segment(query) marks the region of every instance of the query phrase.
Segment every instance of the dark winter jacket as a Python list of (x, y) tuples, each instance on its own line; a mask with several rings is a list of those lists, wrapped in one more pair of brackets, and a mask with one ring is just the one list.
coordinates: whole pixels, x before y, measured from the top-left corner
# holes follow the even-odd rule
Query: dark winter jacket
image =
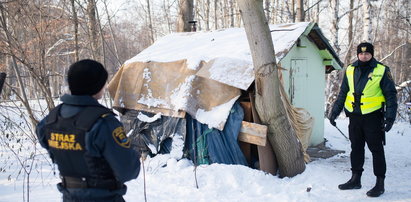
[[(386, 69), (380, 83), (380, 87), (382, 91), (386, 101), (385, 105), (386, 107), (385, 118), (394, 121), (396, 116), (397, 106), (397, 98), (396, 96), (397, 92), (395, 88), (395, 84), (392, 78), (389, 68), (385, 65)], [(354, 74), (354, 86), (356, 94), (361, 94), (365, 87), (368, 80), (368, 75), (373, 71), (377, 64), (381, 64), (374, 57), (370, 61), (368, 66), (363, 67), (359, 67), (359, 61), (356, 61), (351, 65), (355, 67)], [(338, 116), (344, 107), (344, 103), (346, 99), (347, 94), (349, 91), (348, 79), (345, 73), (344, 76), (337, 99), (334, 104), (331, 113), (330, 117), (338, 117)], [(361, 115), (361, 111), (359, 106), (355, 106), (353, 112), (349, 112), (346, 110), (344, 110), (347, 116), (349, 116), (352, 114), (356, 114)]]
[[(117, 120), (113, 113), (108, 113), (108, 114), (99, 118), (85, 135), (85, 155), (95, 158), (102, 158), (107, 162), (113, 173), (113, 175), (117, 181), (123, 183), (137, 177), (140, 169), (140, 164), (139, 160), (140, 154), (128, 147), (123, 145), (119, 140), (115, 138), (116, 134), (119, 130), (123, 128), (122, 124)], [(65, 95), (60, 99), (63, 103), (60, 109), (60, 116), (64, 118), (72, 117), (79, 113), (88, 106), (92, 106), (105, 107), (100, 105), (97, 100), (90, 96), (85, 96)], [(93, 188), (81, 189), (76, 189), (66, 188), (59, 182), (58, 187), (65, 197), (68, 196), (75, 198), (101, 198), (101, 199), (113, 197), (115, 195), (124, 195), (126, 192), (126, 186), (116, 190), (109, 190)], [(47, 139), (46, 128), (46, 123), (49, 116), (48, 114), (37, 126), (36, 131), (40, 145), (49, 151), (50, 147)]]

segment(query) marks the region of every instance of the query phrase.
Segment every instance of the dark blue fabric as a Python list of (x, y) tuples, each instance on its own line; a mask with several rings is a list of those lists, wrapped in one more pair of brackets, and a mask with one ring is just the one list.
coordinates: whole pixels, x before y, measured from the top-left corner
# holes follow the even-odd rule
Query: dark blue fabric
[(237, 138), (240, 131), (242, 121), (244, 117), (244, 112), (238, 101), (233, 106), (231, 110), (223, 131), (220, 131), (216, 129), (210, 129), (206, 124), (202, 124), (187, 114), (186, 118), (187, 122), (187, 126), (186, 147), (188, 156), (196, 165), (203, 164), (219, 163), (228, 164), (234, 164), (247, 165), (247, 162), (238, 144)]
[[(117, 143), (113, 136), (113, 132), (123, 127), (122, 125), (113, 114), (109, 114), (106, 116), (98, 119), (92, 127), (86, 134), (85, 142), (86, 146), (86, 155), (93, 157), (102, 157), (107, 161), (113, 171), (114, 176), (118, 181), (123, 183), (130, 180), (134, 179), (138, 176), (140, 168), (140, 154), (132, 149), (124, 147)], [(101, 106), (95, 99), (90, 96), (85, 96), (65, 95), (60, 99), (64, 102), (60, 112), (62, 117), (68, 117), (75, 112), (79, 112), (87, 106)], [(63, 193), (67, 197), (75, 197), (80, 198), (83, 196), (88, 199), (103, 197), (117, 197), (125, 194), (126, 190), (125, 186), (118, 190), (94, 189), (67, 189), (59, 185), (59, 191)], [(45, 117), (37, 126), (36, 133), (41, 146), (48, 150), (49, 147), (44, 128), (47, 117)]]

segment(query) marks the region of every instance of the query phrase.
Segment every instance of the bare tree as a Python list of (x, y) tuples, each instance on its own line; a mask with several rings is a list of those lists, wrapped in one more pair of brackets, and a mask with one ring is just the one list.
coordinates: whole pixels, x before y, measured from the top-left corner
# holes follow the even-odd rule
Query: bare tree
[[(353, 33), (353, 12), (350, 12), (348, 15), (348, 44), (349, 44), (347, 48), (347, 52), (344, 59), (346, 65), (350, 63), (350, 59), (352, 51), (351, 48), (352, 50), (354, 40)], [(350, 4), (349, 7), (351, 11), (354, 7), (354, 0), (350, 0)]]
[(4, 32), (6, 37), (6, 41), (8, 45), (8, 48), (12, 57), (12, 69), (13, 69), (16, 76), (18, 85), (19, 93), (19, 97), (22, 102), (24, 105), (29, 115), (31, 122), (33, 130), (34, 129), (38, 121), (35, 117), (32, 109), (29, 103), (29, 101), (25, 90), (26, 88), (22, 80), (22, 76), (21, 75), (20, 70), (18, 67), (16, 56), (13, 49), (12, 45), (13, 43), (11, 33), (8, 27), (7, 20), (8, 16), (6, 16), (5, 7), (0, 2), (0, 20), (1, 26)]
[(194, 14), (193, 16), (194, 5), (193, 0), (180, 0), (179, 5), (179, 14), (177, 24), (177, 32), (190, 32), (191, 30), (191, 26), (189, 22), (189, 21), (193, 20)]
[(304, 1), (302, 0), (297, 0), (297, 15), (296, 20), (297, 22), (301, 22), (305, 21), (304, 3)]
[(151, 16), (150, 1), (151, 0), (147, 0), (147, 7), (148, 19), (148, 23), (150, 31), (150, 37), (151, 43), (154, 43), (154, 36), (153, 25)]
[(79, 60), (79, 56), (78, 54), (79, 50), (78, 39), (78, 21), (77, 12), (75, 4), (75, 0), (70, 0), (71, 2), (73, 16), (74, 32), (75, 48), (74, 47), (75, 57), (75, 61), (77, 61)]
[(278, 69), (274, 55), (275, 55), (271, 34), (264, 13), (262, 0), (238, 0), (239, 6), (247, 36), (253, 60), (255, 76), (256, 100), (255, 106), (262, 123), (269, 126), (269, 130), (268, 139), (272, 145), (278, 161), (280, 178), (286, 176), (291, 177), (301, 173), (305, 170), (305, 165), (301, 145), (297, 138), (296, 134), (288, 119), (286, 110), (282, 99), (287, 99), (279, 95), (282, 87), (278, 75)]
[(363, 22), (364, 26), (363, 31), (363, 37), (362, 39), (363, 41), (372, 42), (371, 35), (372, 37), (372, 29), (371, 12), (371, 7), (370, 0), (362, 0), (363, 16)]
[(95, 0), (88, 0), (87, 6), (88, 24), (89, 38), (90, 38), (92, 54), (93, 55), (93, 59), (100, 60), (100, 55), (98, 47), (99, 47), (98, 42), (98, 33), (97, 26), (96, 9)]

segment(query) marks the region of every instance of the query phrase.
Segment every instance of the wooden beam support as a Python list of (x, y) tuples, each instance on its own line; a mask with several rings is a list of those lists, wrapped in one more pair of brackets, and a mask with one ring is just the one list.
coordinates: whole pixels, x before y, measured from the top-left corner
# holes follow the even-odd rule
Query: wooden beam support
[(242, 121), (242, 125), (238, 139), (243, 142), (249, 143), (261, 146), (265, 146), (266, 145), (267, 137), (267, 130), (268, 130), (267, 126), (254, 123), (246, 122), (247, 121)]

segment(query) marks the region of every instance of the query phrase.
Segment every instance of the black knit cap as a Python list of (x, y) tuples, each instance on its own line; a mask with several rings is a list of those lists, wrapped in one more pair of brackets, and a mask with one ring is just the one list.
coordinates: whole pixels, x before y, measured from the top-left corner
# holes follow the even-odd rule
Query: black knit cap
[(361, 43), (357, 46), (357, 56), (360, 53), (364, 52), (368, 52), (369, 53), (373, 56), (374, 56), (374, 47), (371, 43), (365, 42)]
[(96, 94), (103, 88), (106, 83), (108, 77), (108, 73), (102, 64), (96, 61), (88, 59), (84, 59), (86, 60), (81, 60), (70, 65), (68, 72), (67, 78), (70, 90), (72, 95), (89, 95), (91, 96)]

